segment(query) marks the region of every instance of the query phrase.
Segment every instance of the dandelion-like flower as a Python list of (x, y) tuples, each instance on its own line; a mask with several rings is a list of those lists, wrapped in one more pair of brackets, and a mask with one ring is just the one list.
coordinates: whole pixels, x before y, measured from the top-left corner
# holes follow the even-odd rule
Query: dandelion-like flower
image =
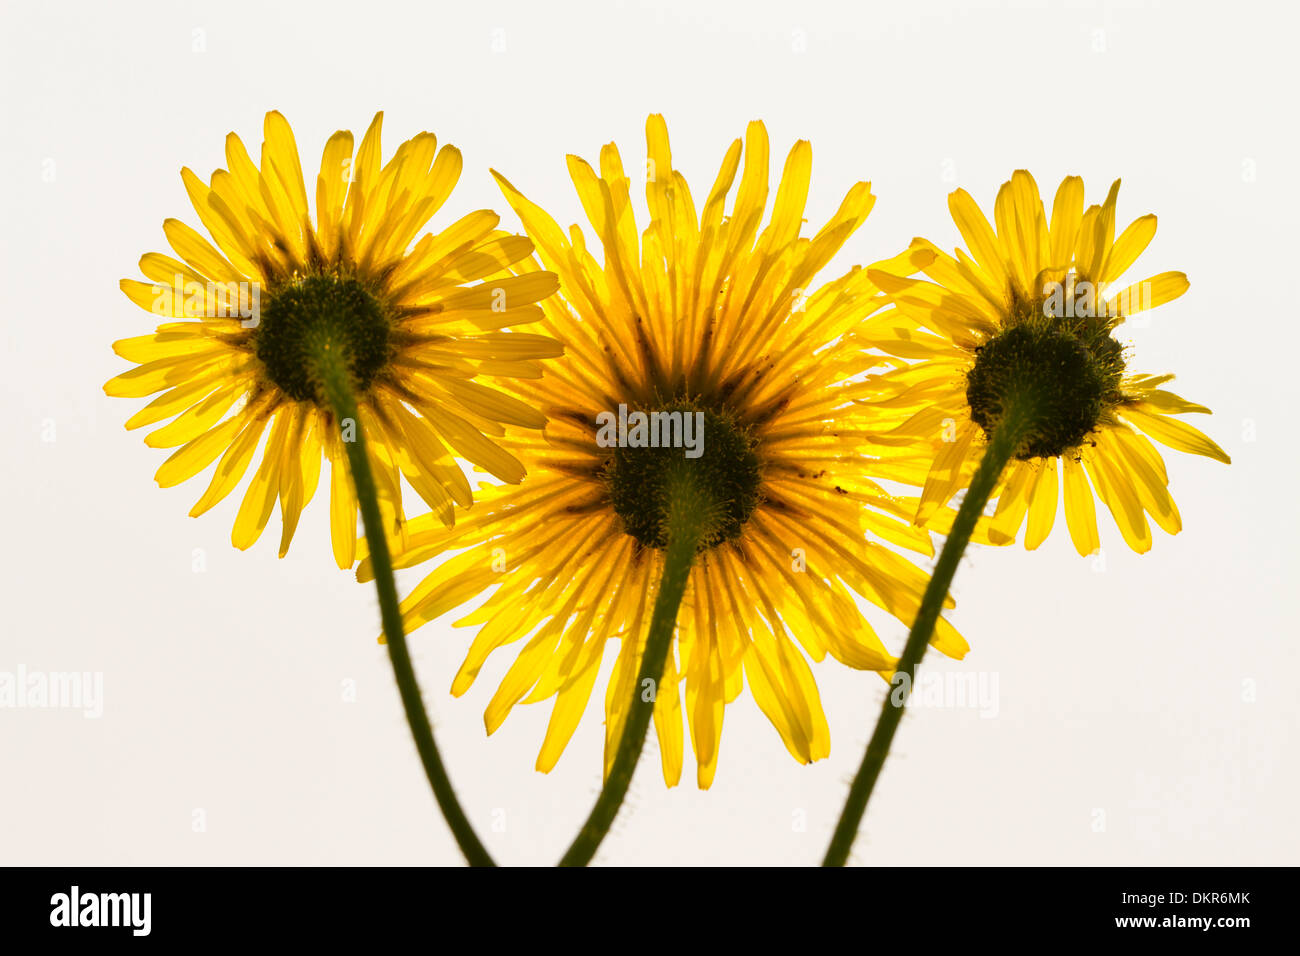
[(964, 189), (949, 196), (951, 214), (970, 251), (948, 256), (926, 240), (914, 240), (912, 251), (934, 256), (922, 270), (931, 281), (878, 269), (870, 274), (898, 306), (864, 338), (891, 354), (921, 361), (878, 377), (876, 407), (882, 414), (901, 413), (904, 419), (887, 440), (928, 443), (934, 452), (915, 520), (924, 525), (971, 479), (983, 444), (1003, 421), (1009, 407), (1030, 397), (1038, 424), (1003, 472), (996, 511), (986, 529), (990, 542), (1011, 544), (1024, 524), (1026, 548), (1038, 548), (1053, 526), (1063, 483), (1065, 521), (1079, 554), (1092, 554), (1099, 546), (1093, 493), (1107, 506), (1130, 548), (1145, 553), (1153, 543), (1147, 516), (1170, 535), (1181, 530), (1181, 517), (1169, 492), (1166, 465), (1149, 438), (1175, 449), (1227, 462), (1231, 459), (1209, 438), (1176, 416), (1210, 411), (1162, 388), (1174, 376), (1131, 373), (1125, 349), (1113, 335), (1125, 317), (1170, 302), (1189, 288), (1183, 272), (1165, 272), (1112, 292), (1156, 234), (1156, 216), (1141, 216), (1115, 237), (1118, 179), (1102, 205), (1084, 208), (1083, 181), (1067, 177), (1056, 192), (1049, 223), (1034, 179), (1022, 169), (1000, 188), (994, 207), (996, 231)]
[[(504, 393), (502, 384), (541, 374), (537, 360), (562, 353), (557, 343), (543, 336), (506, 330), (542, 318), (537, 303), (558, 285), (550, 273), (510, 274), (509, 266), (533, 253), (530, 240), (497, 230), (498, 215), (475, 211), (437, 233), (414, 238), (448, 198), (461, 173), (461, 154), (426, 131), (401, 144), (388, 163), (381, 163), (381, 113), (376, 115), (354, 155), (352, 133), (333, 133), (324, 148), (315, 189), (314, 224), (292, 128), (279, 112), (270, 112), (258, 166), (233, 132), (226, 140), (227, 169), (216, 170), (207, 185), (187, 168), (181, 173), (192, 204), (215, 245), (185, 223), (169, 218), (163, 229), (177, 257), (149, 252), (139, 262), (146, 281), (124, 279), (120, 286), (133, 303), (169, 319), (150, 334), (119, 340), (113, 349), (136, 366), (104, 385), (110, 396), (138, 397), (162, 393), (126, 422), (129, 429), (172, 420), (145, 436), (146, 445), (176, 449), (155, 475), (163, 488), (185, 482), (219, 459), (207, 489), (190, 513), (197, 517), (231, 493), (263, 449), (234, 521), (232, 543), (242, 550), (258, 540), (278, 499), (282, 518), (281, 557), (318, 485), (322, 456), (330, 461), (331, 546), (340, 568), (353, 565), (356, 545), (357, 503), (342, 442), (362, 428), (387, 527), (404, 529), (400, 476), (404, 476), (441, 522), (453, 523), (453, 504), (471, 505), (471, 489), (456, 455), (510, 483), (523, 478), (523, 465), (497, 443), (507, 425), (538, 430), (545, 422), (538, 409)], [(334, 421), (313, 356), (336, 355), (355, 389), (360, 422)]]
[[(909, 524), (916, 501), (890, 496), (876, 482), (915, 474), (904, 453), (874, 446), (864, 373), (875, 364), (845, 334), (885, 302), (863, 269), (814, 288), (814, 277), (865, 219), (874, 201), (868, 183), (855, 184), (829, 223), (811, 237), (800, 237), (811, 167), (811, 146), (799, 141), (788, 154), (769, 223), (760, 232), (768, 197), (769, 152), (766, 129), (757, 121), (737, 140), (699, 211), (683, 176), (673, 168), (665, 124), (657, 114), (647, 120), (649, 227), (638, 235), (622, 160), (613, 143), (602, 149), (599, 171), (569, 156), (569, 171), (604, 254), (600, 264), (577, 225), (567, 232), (499, 175), (498, 180), (548, 268), (560, 275), (561, 293), (544, 303), (543, 330), (564, 343), (567, 355), (537, 382), (505, 387), (522, 400), (538, 401), (549, 422), (543, 435), (511, 436), (510, 446), (529, 469), (520, 486), (483, 489), (473, 510), (450, 530), (422, 517), (411, 522), (400, 567), (452, 553), (402, 603), (408, 630), (476, 599), (486, 599), (458, 624), (479, 627), (451, 693), (464, 694), (491, 652), (514, 641), (524, 643), (485, 712), (487, 730), (494, 732), (516, 703), (555, 700), (536, 768), (549, 772), (570, 739), (592, 693), (608, 641), (622, 644), (605, 694), (607, 775), (633, 699), (651, 701), (665, 780), (675, 786), (683, 764), (683, 723), (689, 724), (700, 787), (709, 787), (715, 773), (725, 708), (745, 683), (795, 759), (805, 763), (828, 755), (829, 731), (809, 662), (829, 655), (855, 669), (889, 671), (895, 662), (855, 603), (855, 594), (910, 623), (927, 577), (889, 545), (932, 554), (927, 534)], [(651, 613), (665, 566), (665, 503), (673, 469), (684, 463), (708, 494), (711, 512), (689, 573), (672, 649), (658, 687), (636, 687)], [(968, 646), (941, 620), (934, 645), (959, 658)], [(739, 171), (739, 186), (729, 215), (723, 210)]]

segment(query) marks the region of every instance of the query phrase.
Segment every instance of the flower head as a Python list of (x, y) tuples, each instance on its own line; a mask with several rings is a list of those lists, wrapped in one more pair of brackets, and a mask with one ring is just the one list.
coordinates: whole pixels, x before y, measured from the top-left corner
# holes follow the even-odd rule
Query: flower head
[[(162, 393), (126, 422), (129, 429), (172, 420), (145, 436), (150, 447), (177, 448), (155, 475), (164, 488), (186, 481), (220, 458), (207, 489), (190, 513), (197, 517), (231, 493), (263, 449), (233, 525), (232, 542), (242, 550), (258, 539), (278, 499), (282, 518), (281, 557), (287, 551), (302, 510), (317, 489), (322, 455), (331, 462), (331, 528), (334, 555), (340, 567), (351, 567), (355, 555), (357, 506), (341, 441), (349, 441), (349, 429), (364, 428), (384, 511), (395, 531), (404, 528), (400, 478), (404, 476), (441, 522), (453, 522), (453, 503), (468, 507), (472, 491), (454, 456), (461, 456), (506, 481), (519, 482), (524, 467), (495, 441), (509, 424), (538, 430), (545, 422), (539, 411), (500, 391), (502, 382), (541, 374), (537, 360), (562, 353), (556, 342), (541, 335), (504, 331), (542, 317), (536, 302), (556, 289), (550, 273), (509, 274), (509, 266), (533, 252), (530, 240), (497, 230), (497, 214), (474, 211), (439, 233), (415, 237), (448, 198), (461, 172), (461, 154), (426, 132), (402, 143), (388, 163), (381, 163), (381, 113), (376, 115), (354, 156), (352, 133), (338, 131), (326, 142), (315, 187), (314, 224), (293, 133), (281, 113), (267, 113), (259, 167), (233, 132), (226, 140), (227, 169), (217, 170), (206, 185), (187, 168), (181, 175), (198, 216), (216, 244), (175, 218), (163, 224), (176, 257), (149, 252), (139, 262), (147, 281), (124, 279), (120, 287), (139, 306), (168, 319), (153, 333), (117, 341), (114, 350), (137, 366), (104, 385), (109, 395), (131, 397)], [(323, 348), (342, 356), (357, 394), (360, 422), (334, 422), (311, 357)]]
[[(853, 668), (888, 671), (895, 663), (855, 603), (854, 593), (909, 623), (927, 578), (888, 543), (931, 554), (928, 536), (908, 524), (915, 503), (889, 496), (875, 480), (908, 477), (915, 469), (873, 443), (862, 374), (874, 365), (845, 335), (885, 301), (862, 269), (816, 287), (813, 278), (865, 219), (874, 201), (867, 183), (855, 184), (829, 223), (811, 237), (800, 236), (810, 175), (811, 147), (796, 142), (786, 161), (769, 222), (762, 226), (768, 195), (769, 143), (762, 123), (751, 123), (744, 142), (734, 141), (711, 190), (698, 208), (684, 177), (673, 168), (665, 124), (657, 114), (647, 120), (649, 226), (639, 233), (632, 209), (629, 179), (615, 145), (603, 147), (598, 171), (571, 155), (568, 168), (604, 256), (599, 263), (577, 225), (567, 232), (503, 178), (497, 178), (548, 268), (560, 274), (561, 294), (544, 303), (543, 330), (565, 343), (566, 359), (514, 394), (538, 396), (549, 421), (543, 434), (512, 437), (511, 445), (530, 472), (518, 488), (490, 488), (453, 530), (416, 518), (397, 562), (406, 567), (453, 551), (403, 602), (408, 630), (480, 597), (487, 600), (457, 623), (479, 629), (451, 692), (464, 694), (493, 650), (516, 641), (524, 644), (485, 712), (487, 729), (494, 732), (517, 702), (555, 701), (537, 768), (549, 772), (569, 740), (593, 691), (608, 640), (621, 642), (606, 694), (606, 772), (633, 697), (651, 613), (664, 565), (664, 494), (684, 461), (715, 507), (692, 567), (663, 679), (650, 693), (666, 782), (677, 784), (683, 763), (683, 723), (689, 724), (701, 788), (714, 778), (725, 705), (748, 687), (790, 751), (801, 763), (827, 756), (830, 736), (809, 663), (828, 654)], [(942, 621), (935, 646), (960, 658), (967, 645)], [(731, 213), (723, 208), (740, 173)]]
[(1178, 298), (1189, 286), (1183, 272), (1166, 272), (1112, 291), (1155, 236), (1156, 216), (1142, 215), (1116, 237), (1117, 180), (1102, 205), (1085, 208), (1081, 179), (1067, 177), (1057, 191), (1048, 221), (1035, 182), (1027, 172), (1019, 170), (999, 191), (995, 205), (996, 232), (964, 189), (951, 193), (948, 206), (969, 250), (947, 256), (926, 240), (914, 240), (911, 250), (934, 257), (922, 270), (931, 281), (875, 268), (870, 275), (898, 304), (863, 337), (868, 343), (894, 355), (922, 361), (877, 377), (879, 411), (901, 418), (888, 440), (928, 443), (934, 453), (915, 521), (926, 525), (969, 480), (979, 460), (978, 449), (1016, 403), (1034, 405), (1038, 424), (1004, 471), (996, 511), (985, 529), (992, 543), (1011, 543), (1026, 522), (1025, 547), (1036, 548), (1051, 531), (1063, 481), (1065, 519), (1078, 552), (1091, 555), (1099, 546), (1093, 493), (1108, 507), (1129, 547), (1144, 553), (1153, 543), (1147, 517), (1171, 535), (1182, 528), (1162, 458), (1149, 438), (1176, 449), (1229, 462), (1228, 456), (1203, 433), (1173, 415), (1210, 412), (1161, 387), (1174, 376), (1134, 374), (1115, 332), (1126, 317)]

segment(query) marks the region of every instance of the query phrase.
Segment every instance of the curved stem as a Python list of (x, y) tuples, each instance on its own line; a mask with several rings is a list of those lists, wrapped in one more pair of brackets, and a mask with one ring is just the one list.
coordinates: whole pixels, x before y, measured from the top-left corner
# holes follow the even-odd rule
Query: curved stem
[(681, 471), (669, 494), (665, 562), (648, 632), (639, 674), (611, 768), (595, 804), (579, 833), (560, 861), (559, 866), (584, 866), (589, 863), (611, 826), (625, 797), (642, 750), (653, 711), (657, 691), (671, 646), (678, 610), (688, 581), (698, 544), (705, 533), (711, 518), (711, 504), (690, 479), (687, 465)]
[(383, 627), (390, 659), (409, 726), (428, 779), (438, 804), (467, 862), (473, 866), (495, 866), (494, 862), (476, 835), (457, 799), (440, 757), (425, 709), (405, 638), (391, 558), (378, 504), (377, 490), (367, 454), (349, 371), (343, 353), (326, 345), (318, 351), (315, 361), (327, 399), (339, 424), (350, 419), (355, 425), (354, 440), (343, 442), (370, 550)]
[(846, 862), (868, 802), (885, 761), (913, 684), (916, 670), (925, 652), (964, 551), (1004, 468), (1033, 426), (1034, 417), (1026, 402), (1008, 409), (998, 426), (970, 483), (925, 591), (876, 725), (824, 858), (823, 866), (843, 866)]

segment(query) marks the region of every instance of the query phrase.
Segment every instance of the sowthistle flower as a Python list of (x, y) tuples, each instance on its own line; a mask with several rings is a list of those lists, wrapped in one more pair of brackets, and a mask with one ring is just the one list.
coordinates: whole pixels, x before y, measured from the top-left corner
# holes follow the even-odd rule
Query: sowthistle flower
[[(1141, 216), (1115, 237), (1118, 179), (1102, 205), (1084, 208), (1082, 180), (1068, 176), (1056, 193), (1049, 222), (1033, 178), (1022, 169), (1001, 187), (994, 207), (996, 232), (964, 189), (948, 198), (954, 221), (970, 249), (947, 256), (925, 239), (912, 242), (929, 281), (878, 268), (869, 273), (899, 306), (863, 333), (864, 341), (894, 355), (921, 361), (876, 377), (875, 410), (904, 418), (885, 439), (909, 446), (929, 444), (933, 456), (915, 519), (919, 526), (933, 521), (956, 492), (965, 492), (897, 666), (901, 679), (909, 681), (924, 654), (940, 606), (978, 521), (993, 543), (1011, 543), (1027, 522), (1025, 545), (1033, 550), (1052, 529), (1063, 482), (1065, 519), (1076, 549), (1086, 556), (1099, 548), (1093, 493), (1108, 507), (1129, 547), (1140, 553), (1152, 547), (1148, 517), (1171, 535), (1182, 528), (1162, 458), (1147, 437), (1182, 451), (1230, 461), (1213, 441), (1173, 415), (1209, 411), (1160, 387), (1173, 377), (1131, 374), (1125, 349), (1113, 334), (1126, 317), (1171, 301), (1189, 288), (1185, 274), (1168, 271), (1110, 293), (1151, 241), (1157, 228), (1155, 215)], [(908, 687), (887, 698), (825, 857), (825, 865), (843, 865), (900, 721)], [(980, 518), (993, 495), (999, 500), (993, 517)]]
[[(507, 425), (538, 430), (545, 420), (534, 407), (502, 392), (503, 382), (540, 375), (538, 360), (560, 354), (560, 346), (541, 335), (506, 331), (541, 319), (537, 302), (556, 289), (556, 277), (540, 270), (513, 276), (507, 268), (533, 252), (529, 239), (497, 230), (498, 215), (481, 209), (437, 232), (415, 237), (450, 196), (462, 169), (460, 152), (426, 132), (402, 143), (388, 163), (381, 163), (381, 113), (376, 115), (354, 155), (352, 133), (337, 131), (326, 142), (315, 187), (314, 223), (293, 132), (280, 112), (267, 113), (259, 167), (233, 132), (226, 140), (227, 169), (216, 170), (207, 185), (187, 168), (181, 174), (195, 211), (216, 245), (179, 220), (167, 219), (163, 229), (178, 258), (151, 252), (139, 261), (147, 281), (123, 279), (120, 287), (135, 304), (167, 319), (155, 332), (117, 341), (114, 350), (138, 366), (108, 381), (106, 393), (130, 398), (162, 393), (126, 422), (131, 429), (171, 420), (144, 438), (151, 447), (177, 449), (156, 472), (164, 488), (189, 480), (217, 460), (209, 485), (190, 513), (199, 516), (232, 492), (263, 449), (234, 521), (232, 543), (243, 550), (258, 540), (278, 500), (281, 516), (280, 556), (286, 553), (303, 509), (316, 492), (323, 457), (330, 462), (330, 516), (333, 553), (340, 568), (353, 565), (357, 535), (357, 505), (343, 444), (362, 428), (388, 528), (399, 535), (404, 522), (400, 477), (405, 477), (441, 523), (453, 523), (453, 505), (471, 505), (471, 488), (454, 456), (460, 456), (507, 482), (519, 482), (524, 468), (496, 442)], [(316, 359), (323, 349), (341, 357), (356, 392), (360, 421), (338, 423), (323, 393)]]
[[(473, 510), (450, 530), (427, 518), (412, 520), (399, 567), (443, 559), (402, 604), (408, 630), (482, 597), (484, 603), (456, 623), (479, 628), (451, 692), (464, 694), (493, 650), (518, 641), (523, 646), (486, 710), (487, 731), (496, 730), (516, 703), (555, 699), (537, 769), (550, 771), (573, 733), (593, 690), (608, 641), (621, 645), (605, 695), (607, 776), (612, 770), (624, 724), (639, 693), (650, 694), (666, 783), (677, 784), (683, 764), (683, 724), (689, 725), (700, 787), (709, 787), (716, 771), (725, 706), (748, 687), (795, 759), (806, 763), (829, 754), (829, 732), (809, 661), (831, 656), (854, 669), (889, 671), (895, 662), (855, 603), (857, 595), (908, 623), (915, 613), (927, 576), (891, 546), (931, 554), (928, 536), (908, 523), (916, 503), (887, 494), (877, 482), (916, 474), (895, 449), (874, 446), (864, 373), (877, 364), (844, 335), (885, 302), (865, 270), (854, 270), (817, 288), (813, 278), (865, 219), (875, 201), (866, 182), (854, 185), (829, 223), (809, 238), (800, 235), (811, 170), (810, 144), (796, 142), (786, 161), (769, 223), (761, 229), (768, 193), (769, 143), (762, 123), (750, 123), (744, 142), (734, 141), (699, 211), (684, 176), (673, 167), (665, 123), (657, 114), (647, 120), (649, 226), (639, 235), (631, 204), (629, 176), (613, 143), (603, 148), (598, 171), (571, 155), (568, 169), (604, 255), (598, 262), (577, 225), (567, 231), (502, 177), (497, 180), (535, 243), (543, 264), (560, 275), (561, 293), (543, 303), (541, 330), (564, 343), (567, 354), (538, 381), (503, 386), (517, 397), (535, 396), (549, 421), (544, 433), (510, 436), (508, 446), (529, 469), (520, 486), (483, 489)], [(638, 687), (653, 610), (670, 558), (676, 505), (699, 508), (698, 530), (673, 644), (656, 687)], [(968, 647), (946, 622), (940, 622), (935, 646), (959, 658)], [(659, 427), (676, 428), (689, 445), (693, 428), (702, 428), (702, 448), (651, 440)], [(723, 208), (739, 172), (739, 184), (730, 214)], [(908, 271), (903, 259), (882, 267)]]
[(1093, 493), (1107, 506), (1129, 547), (1140, 553), (1152, 547), (1149, 519), (1171, 535), (1181, 530), (1181, 516), (1169, 492), (1166, 466), (1150, 439), (1174, 449), (1230, 462), (1228, 455), (1200, 431), (1175, 416), (1210, 411), (1163, 388), (1174, 376), (1134, 373), (1116, 332), (1127, 317), (1172, 301), (1189, 288), (1183, 272), (1167, 272), (1115, 289), (1156, 234), (1156, 216), (1144, 214), (1116, 236), (1117, 179), (1103, 204), (1084, 208), (1082, 180), (1070, 176), (1059, 185), (1048, 220), (1034, 179), (1022, 169), (1000, 188), (995, 205), (996, 232), (964, 189), (951, 193), (948, 206), (969, 249), (948, 256), (927, 240), (914, 240), (912, 250), (934, 256), (922, 269), (930, 281), (877, 269), (871, 275), (899, 306), (869, 334), (870, 343), (892, 354), (921, 361), (879, 377), (881, 413), (906, 413), (890, 438), (929, 445), (934, 455), (915, 520), (922, 525), (970, 481), (983, 447), (1014, 402), (1037, 404), (1036, 424), (1001, 477), (997, 508), (986, 529), (993, 543), (1012, 543), (1023, 525), (1027, 549), (1037, 548), (1051, 530), (1064, 484), (1064, 515), (1078, 553), (1088, 555), (1099, 547)]

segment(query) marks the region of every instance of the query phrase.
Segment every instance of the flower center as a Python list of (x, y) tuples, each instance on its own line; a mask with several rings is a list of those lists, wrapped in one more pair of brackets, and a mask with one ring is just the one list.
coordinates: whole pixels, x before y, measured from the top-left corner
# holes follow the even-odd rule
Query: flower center
[(389, 361), (390, 325), (379, 302), (358, 279), (315, 274), (278, 289), (261, 304), (260, 321), (254, 332), (255, 351), (275, 385), (296, 401), (321, 401), (315, 366), (315, 358), (324, 348), (342, 351), (356, 388), (363, 392)]
[(1099, 423), (1103, 414), (1121, 400), (1120, 383), (1124, 368), (1122, 346), (1111, 335), (1115, 320), (1107, 315), (1079, 314), (1073, 309), (1055, 309), (1047, 298), (1016, 302), (1002, 330), (977, 349), (975, 362), (967, 377), (966, 396), (972, 418), (990, 439), (1011, 404), (1025, 403), (1033, 410), (1036, 426), (1014, 456), (1020, 460), (1060, 456), (1079, 446)]
[[(613, 508), (623, 521), (625, 531), (644, 546), (662, 550), (667, 546), (667, 520), (670, 488), (683, 486), (675, 480), (688, 468), (692, 487), (699, 488), (701, 496), (713, 502), (707, 529), (701, 536), (698, 549), (701, 553), (739, 536), (759, 501), (761, 467), (752, 436), (728, 415), (687, 402), (675, 402), (654, 410), (632, 412), (619, 422), (618, 439), (605, 466), (605, 478)], [(679, 436), (679, 440), (662, 441), (664, 434)]]

